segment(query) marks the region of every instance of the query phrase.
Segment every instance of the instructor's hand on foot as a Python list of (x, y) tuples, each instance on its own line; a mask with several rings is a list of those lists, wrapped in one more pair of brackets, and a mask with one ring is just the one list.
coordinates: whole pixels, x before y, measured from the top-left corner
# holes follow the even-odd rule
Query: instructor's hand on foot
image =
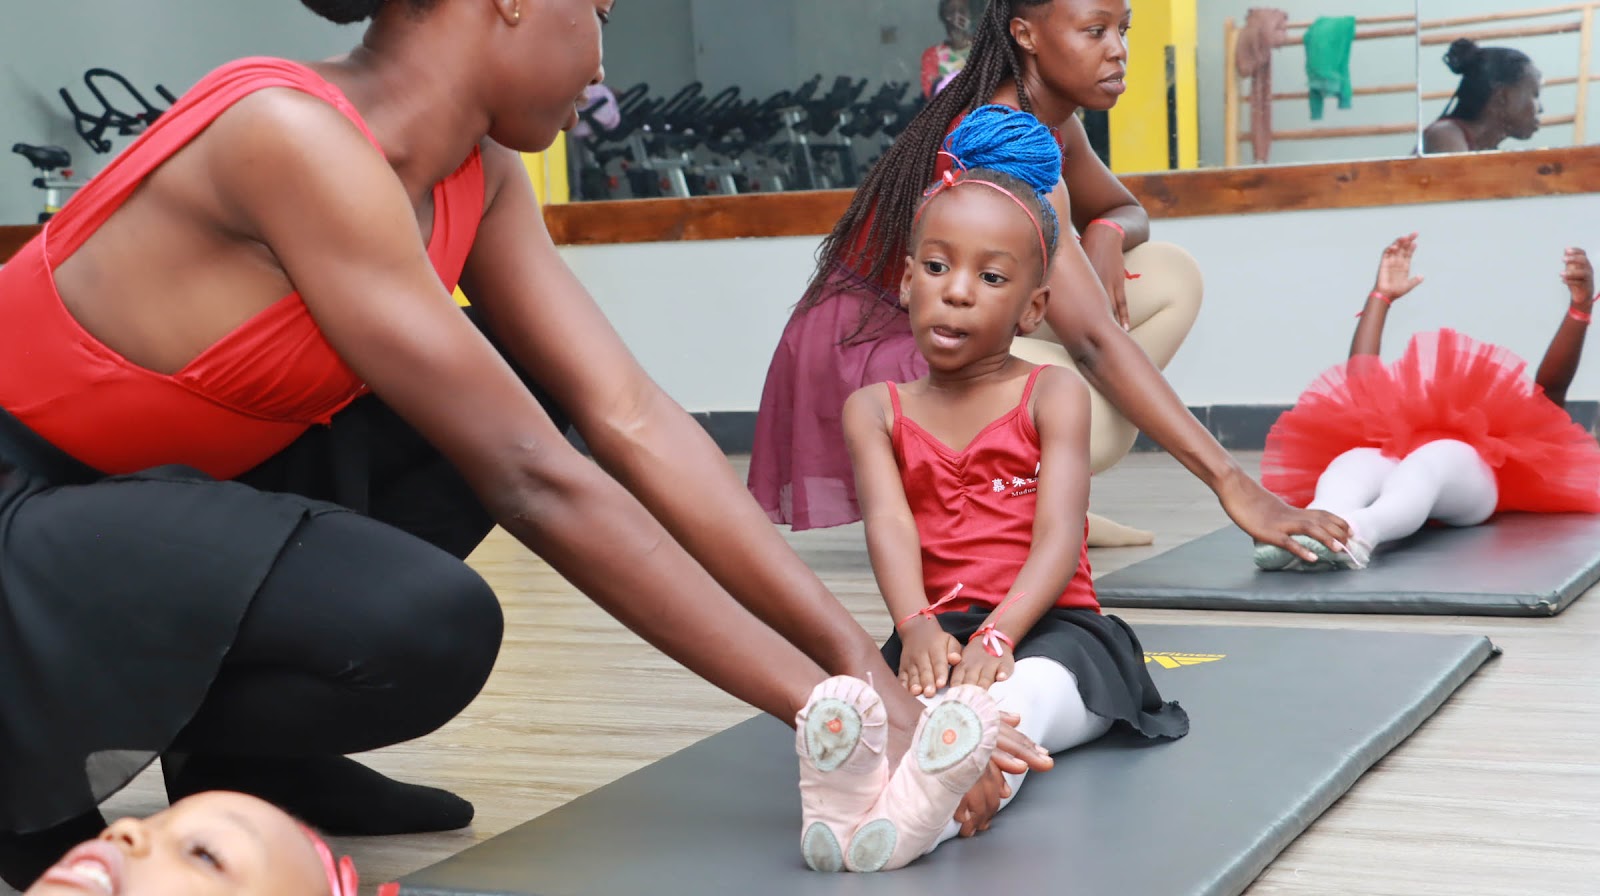
[(1040, 772), (1053, 769), (1054, 759), (1045, 749), (1017, 730), (1020, 716), (1002, 711), (1000, 715), (1001, 723), (992, 761), (1001, 771), (1012, 774), (1022, 774), (1029, 771)]
[(998, 765), (992, 760), (978, 782), (964, 797), (954, 816), (954, 820), (961, 825), (959, 833), (960, 837), (973, 837), (976, 833), (988, 830), (992, 820), (1001, 808), (1002, 801), (1011, 795), (1011, 789)]
[(1235, 523), (1258, 543), (1276, 545), (1312, 564), (1319, 560), (1314, 553), (1294, 540), (1295, 535), (1304, 535), (1322, 544), (1333, 552), (1342, 552), (1350, 534), (1348, 523), (1339, 517), (1324, 511), (1299, 509), (1285, 503), (1243, 472), (1236, 470), (1218, 485), (1217, 493), (1224, 510)]
[(949, 682), (950, 667), (963, 659), (960, 643), (943, 629), (935, 619), (920, 615), (901, 625), (902, 652), (899, 667), (899, 680), (911, 694), (932, 697)]

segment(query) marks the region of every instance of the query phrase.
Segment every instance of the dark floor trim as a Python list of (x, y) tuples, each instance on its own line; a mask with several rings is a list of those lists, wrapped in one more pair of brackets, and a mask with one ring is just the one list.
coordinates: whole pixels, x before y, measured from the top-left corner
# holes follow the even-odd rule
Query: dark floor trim
[[(1267, 432), (1280, 414), (1287, 409), (1288, 405), (1217, 405), (1189, 408), (1226, 449), (1240, 451), (1254, 451), (1263, 449)], [(742, 454), (751, 451), (755, 427), (756, 413), (751, 411), (733, 412), (702, 412), (694, 415), (726, 454)], [(1587, 430), (1593, 432), (1600, 413), (1600, 401), (1575, 401), (1567, 406), (1574, 419)], [(1160, 451), (1159, 447), (1141, 434), (1134, 447), (1134, 451)]]

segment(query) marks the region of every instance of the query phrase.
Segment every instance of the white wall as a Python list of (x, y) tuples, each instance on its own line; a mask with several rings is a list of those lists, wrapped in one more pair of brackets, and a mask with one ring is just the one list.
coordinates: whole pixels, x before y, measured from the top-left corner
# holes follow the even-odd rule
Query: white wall
[[(1286, 10), (1291, 21), (1310, 21), (1325, 15), (1379, 16), (1415, 13), (1414, 0), (1341, 0), (1333, 5), (1324, 0), (1198, 0), (1197, 27), (1201, 163), (1209, 168), (1224, 164), (1224, 78), (1223, 26), (1229, 17), (1241, 28), (1250, 7), (1265, 6)], [(1341, 127), (1415, 122), (1417, 99), (1413, 93), (1354, 97), (1351, 109), (1339, 110), (1335, 101), (1327, 102), (1322, 120), (1311, 121), (1308, 100), (1284, 100), (1273, 104), (1273, 130), (1297, 130), (1315, 127)], [(1269, 160), (1272, 164), (1408, 156), (1417, 143), (1415, 134), (1275, 142)], [(1359, 40), (1352, 46), (1350, 70), (1355, 87), (1417, 83), (1417, 62), (1414, 37)], [(1304, 48), (1295, 45), (1274, 51), (1273, 92), (1306, 91)], [(1242, 130), (1249, 122), (1248, 106), (1242, 102), (1239, 123)], [(1241, 147), (1241, 160), (1248, 165), (1253, 155), (1248, 143)], [(1448, 1), (1454, 9), (1455, 0), (1435, 0), (1441, 5)]]
[(945, 39), (945, 31), (937, 16), (938, 0), (800, 0), (795, 7), (796, 73), (801, 80), (821, 71), (830, 79), (834, 74), (868, 79), (872, 87), (886, 81), (907, 82), (916, 86), (920, 77), (920, 58), (926, 48)]
[(708, 93), (729, 86), (738, 86), (746, 97), (761, 97), (796, 86), (794, 12), (787, 4), (746, 0), (692, 0), (692, 32), (695, 50), (696, 77), (705, 84)]
[[(92, 175), (113, 156), (94, 154), (72, 128), (70, 116), (56, 92), (65, 86), (86, 112), (96, 109), (82, 83), (83, 71), (96, 67), (109, 68), (127, 77), (153, 104), (165, 105), (152, 89), (157, 82), (179, 95), (212, 68), (234, 57), (259, 54), (318, 59), (344, 51), (360, 39), (358, 28), (333, 26), (291, 0), (256, 0), (236, 3), (211, 0), (57, 0), (41, 3), (7, 0), (0, 15), (0, 192), (0, 223), (31, 223), (42, 203), (42, 194), (30, 186), (34, 169), (9, 150), (14, 142), (60, 144), (72, 154), (77, 172)], [(136, 111), (136, 104), (108, 92), (108, 98), (128, 111)], [(130, 139), (113, 137), (119, 151)]]
[[(1206, 303), (1198, 324), (1167, 373), (1188, 404), (1289, 404), (1317, 374), (1345, 356), (1357, 311), (1371, 287), (1378, 253), (1390, 238), (1415, 230), (1422, 234), (1414, 267), (1427, 281), (1391, 313), (1385, 354), (1396, 355), (1410, 333), (1447, 325), (1509, 347), (1535, 364), (1564, 312), (1568, 297), (1558, 281), (1562, 248), (1576, 243), (1600, 256), (1600, 197), (1578, 196), (1156, 221), (1156, 237), (1182, 244), (1197, 256), (1206, 278)], [(810, 271), (816, 238), (784, 238), (569, 248), (562, 251), (641, 361), (676, 399), (691, 411), (748, 411), (756, 409), (772, 350)], [(1600, 399), (1600, 363), (1593, 359), (1581, 369), (1570, 395), (1576, 399)]]
[(692, 0), (646, 0), (621, 4), (604, 33), (607, 83), (619, 91), (642, 81), (648, 83), (656, 94), (673, 92), (695, 79), (695, 51), (692, 33)]

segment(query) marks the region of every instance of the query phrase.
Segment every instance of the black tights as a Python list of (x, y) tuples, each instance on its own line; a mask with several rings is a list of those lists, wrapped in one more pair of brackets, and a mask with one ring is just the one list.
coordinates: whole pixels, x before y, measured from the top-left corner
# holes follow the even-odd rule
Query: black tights
[[(242, 479), (247, 484), (334, 501), (349, 484), (315, 471), (332, 469), (340, 452), (363, 451), (366, 513), (331, 512), (309, 517), (290, 540), (251, 603), (211, 692), (172, 749), (270, 757), (362, 752), (425, 735), (451, 719), (477, 695), (492, 668), (501, 641), (503, 621), (497, 599), (485, 581), (463, 561), (494, 525), (456, 470), (382, 404), (369, 396), (339, 415), (331, 431), (317, 431)], [(363, 434), (353, 445), (340, 439), (346, 426)]]

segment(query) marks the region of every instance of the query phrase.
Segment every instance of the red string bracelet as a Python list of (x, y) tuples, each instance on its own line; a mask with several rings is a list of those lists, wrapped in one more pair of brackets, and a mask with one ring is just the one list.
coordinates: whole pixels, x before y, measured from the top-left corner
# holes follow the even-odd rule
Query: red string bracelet
[[(1392, 305), (1392, 299), (1388, 296), (1380, 291), (1375, 290), (1369, 294), (1368, 299), (1376, 298), (1381, 300), (1386, 307)], [(1358, 311), (1355, 317), (1360, 318), (1365, 314), (1365, 308), (1362, 311)]]

